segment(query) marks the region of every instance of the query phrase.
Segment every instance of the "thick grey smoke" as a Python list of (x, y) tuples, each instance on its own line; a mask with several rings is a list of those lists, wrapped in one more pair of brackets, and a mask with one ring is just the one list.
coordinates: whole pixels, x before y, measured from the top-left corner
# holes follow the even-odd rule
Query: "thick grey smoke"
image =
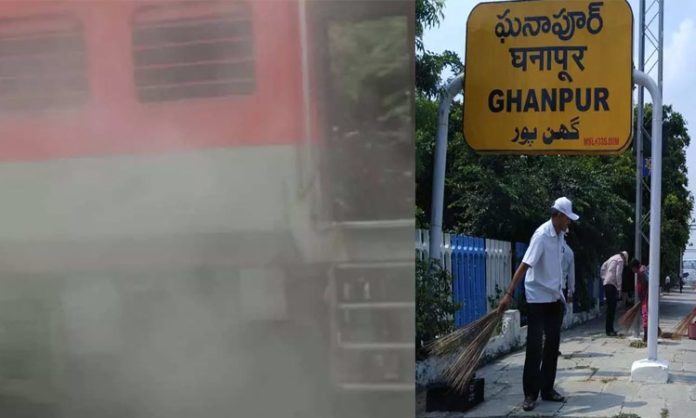
[[(209, 4), (224, 9), (223, 17), (160, 23), (156, 7), (128, 20), (121, 2), (1, 3), (0, 17), (25, 17), (0, 22), (0, 267), (0, 416), (14, 417), (69, 418), (313, 417), (404, 417), (413, 410), (413, 170), (411, 34), (413, 2), (390, 0), (373, 2), (262, 0)], [(305, 4), (308, 44), (304, 82), (311, 82), (308, 110), (319, 109), (302, 126), (312, 143), (248, 144), (237, 146), (201, 145), (175, 117), (136, 129), (93, 90), (128, 95), (145, 120), (150, 109), (191, 103), (190, 113), (205, 101), (235, 100), (267, 85), (290, 89), (276, 78), (284, 66), (257, 68), (280, 51), (231, 44), (251, 32), (266, 40), (272, 28), (252, 26), (265, 21), (259, 11), (286, 6), (291, 15), (279, 14), (281, 22), (301, 22), (299, 4)], [(107, 49), (107, 38), (127, 35), (133, 68), (114, 51), (108, 62), (94, 61), (95, 38)], [(108, 83), (91, 80), (95, 68), (123, 69), (134, 82), (126, 92), (113, 91)], [(305, 114), (265, 102), (270, 116), (258, 115), (258, 130), (265, 130), (285, 113)], [(66, 6), (81, 18), (57, 24), (43, 10)], [(300, 29), (293, 29), (294, 38), (275, 39), (276, 47), (301, 54)], [(47, 141), (76, 123), (94, 136)], [(120, 16), (134, 28), (112, 34), (99, 25)], [(213, 64), (234, 54), (253, 54), (253, 65)], [(229, 128), (227, 118), (209, 120), (197, 133), (214, 136), (216, 124)], [(97, 106), (92, 119), (69, 119), (84, 106)], [(100, 124), (118, 128), (132, 136), (121, 139)], [(196, 13), (204, 2), (182, 3)], [(213, 37), (192, 48), (199, 36)], [(130, 149), (117, 141), (141, 144)], [(173, 149), (156, 148), (165, 142)], [(160, 1), (157, 7), (175, 7)]]

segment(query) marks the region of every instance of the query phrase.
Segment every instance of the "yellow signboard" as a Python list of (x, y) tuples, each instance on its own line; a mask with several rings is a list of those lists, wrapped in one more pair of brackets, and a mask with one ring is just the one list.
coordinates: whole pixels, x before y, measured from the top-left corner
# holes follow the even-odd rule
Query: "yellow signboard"
[(612, 154), (622, 152), (630, 145), (632, 130), (632, 50), (633, 18), (631, 8), (625, 0), (588, 1), (584, 0), (532, 0), (478, 4), (470, 14), (467, 25), (467, 40), (464, 91), (464, 136), (471, 147), (478, 152), (523, 153)]

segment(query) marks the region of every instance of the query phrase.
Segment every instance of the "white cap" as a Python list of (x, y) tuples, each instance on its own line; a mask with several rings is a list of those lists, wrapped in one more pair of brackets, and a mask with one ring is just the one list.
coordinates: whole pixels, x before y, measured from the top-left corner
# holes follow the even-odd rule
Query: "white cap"
[(576, 221), (579, 219), (579, 215), (573, 213), (572, 208), (572, 202), (565, 197), (561, 197), (556, 200), (553, 205), (552, 208), (565, 215), (572, 221)]

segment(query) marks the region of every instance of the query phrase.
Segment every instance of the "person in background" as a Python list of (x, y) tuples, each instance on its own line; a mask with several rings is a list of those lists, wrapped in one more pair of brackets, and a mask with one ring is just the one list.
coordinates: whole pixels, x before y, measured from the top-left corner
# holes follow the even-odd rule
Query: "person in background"
[(648, 278), (646, 273), (647, 269), (636, 259), (633, 259), (630, 264), (630, 267), (633, 273), (637, 275), (636, 292), (636, 296), (641, 305), (642, 324), (644, 333), (643, 336), (643, 341), (646, 342), (647, 340), (648, 312), (648, 297), (649, 293)]
[(623, 277), (623, 270), (628, 262), (628, 253), (625, 251), (611, 257), (604, 262), (601, 267), (600, 274), (603, 283), (606, 301), (607, 303), (605, 329), (607, 336), (616, 336), (618, 335), (614, 328), (614, 324), (617, 301), (621, 293), (621, 289)]
[[(563, 292), (566, 302), (566, 308), (564, 316), (564, 321), (567, 325), (572, 320), (573, 308), (573, 297), (575, 289), (575, 273), (574, 254), (571, 248), (566, 243), (565, 239), (562, 248), (562, 267), (563, 273), (562, 280)], [(566, 231), (565, 237), (567, 237), (569, 231)]]
[(568, 243), (564, 241), (562, 249), (562, 265), (563, 275), (562, 280), (563, 292), (567, 302), (571, 303), (575, 288), (575, 274), (574, 253), (571, 248), (566, 244)]
[(669, 275), (667, 275), (665, 279), (665, 291), (668, 292), (669, 292), (670, 287), (671, 283), (671, 280)]

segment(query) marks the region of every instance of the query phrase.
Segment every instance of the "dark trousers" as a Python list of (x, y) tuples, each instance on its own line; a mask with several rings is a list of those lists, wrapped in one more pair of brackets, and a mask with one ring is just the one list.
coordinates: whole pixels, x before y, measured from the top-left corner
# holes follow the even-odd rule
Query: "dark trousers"
[(605, 329), (607, 333), (615, 332), (614, 327), (615, 315), (618, 297), (618, 291), (615, 286), (611, 285), (604, 285), (604, 288), (607, 305), (606, 312), (606, 320)]
[(563, 318), (564, 304), (560, 301), (550, 303), (528, 303), (528, 325), (526, 353), (523, 376), (523, 386), (525, 397), (531, 397), (536, 400), (540, 393), (545, 394), (553, 390), (556, 373), (560, 340), (560, 334)]

